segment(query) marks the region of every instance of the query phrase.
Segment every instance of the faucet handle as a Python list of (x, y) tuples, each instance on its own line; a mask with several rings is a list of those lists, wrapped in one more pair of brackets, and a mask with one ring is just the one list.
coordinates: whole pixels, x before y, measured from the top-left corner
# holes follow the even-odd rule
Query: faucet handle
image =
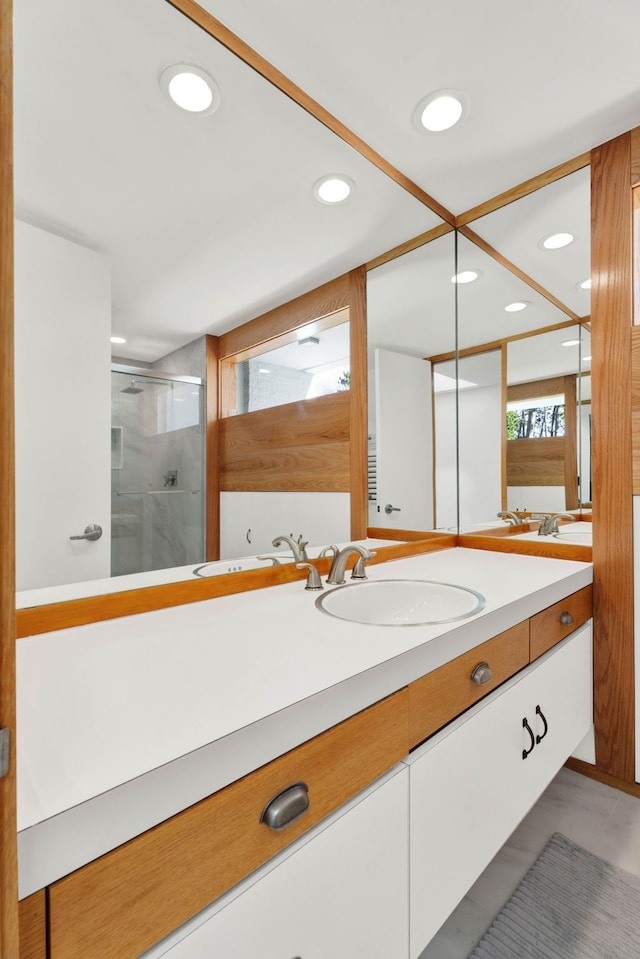
[(366, 557), (361, 555), (357, 559), (353, 567), (351, 578), (354, 579), (368, 579), (364, 567), (364, 563), (372, 559), (376, 556), (376, 551), (369, 551), (369, 555)]
[(308, 571), (307, 581), (305, 587), (306, 590), (312, 590), (317, 591), (324, 588), (318, 571), (311, 563), (297, 563), (296, 568), (301, 570), (306, 568)]
[(322, 558), (330, 554), (334, 557), (338, 555), (339, 549), (336, 545), (332, 544), (323, 548), (318, 555), (318, 558)]

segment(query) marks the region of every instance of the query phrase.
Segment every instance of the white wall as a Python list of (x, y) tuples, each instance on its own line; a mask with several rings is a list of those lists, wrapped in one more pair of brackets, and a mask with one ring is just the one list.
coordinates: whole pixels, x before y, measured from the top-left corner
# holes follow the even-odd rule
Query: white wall
[(564, 486), (528, 486), (513, 486), (507, 488), (507, 509), (511, 511), (521, 510), (525, 511), (555, 513), (566, 511), (566, 494)]
[[(15, 253), (16, 485), (16, 573), (18, 590), (100, 578), (110, 575), (110, 339), (111, 318), (110, 265), (106, 257), (36, 227), (17, 221), (15, 227)], [(104, 531), (101, 540), (71, 542), (69, 536), (82, 533), (88, 524), (99, 523)]]
[(455, 391), (436, 393), (434, 397), (435, 453), (435, 502), (436, 508), (435, 527), (439, 529), (457, 527), (457, 484), (456, 401)]
[[(277, 552), (272, 546), (273, 539), (279, 535), (291, 535), (297, 540), (300, 535), (312, 545), (320, 546), (350, 541), (350, 493), (262, 492), (221, 492), (220, 497), (220, 557), (225, 558), (262, 554), (273, 554)], [(285, 545), (279, 551), (287, 550)]]
[(460, 521), (461, 525), (481, 523), (494, 518), (501, 509), (501, 440), (505, 428), (501, 386), (497, 384), (480, 388), (459, 390), (459, 469)]

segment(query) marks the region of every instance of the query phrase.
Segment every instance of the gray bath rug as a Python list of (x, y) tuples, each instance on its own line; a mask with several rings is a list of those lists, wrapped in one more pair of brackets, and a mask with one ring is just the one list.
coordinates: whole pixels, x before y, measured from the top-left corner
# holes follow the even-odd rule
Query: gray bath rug
[(469, 959), (637, 959), (640, 955), (640, 879), (625, 872), (598, 858), (557, 832), (552, 837), (471, 954)]

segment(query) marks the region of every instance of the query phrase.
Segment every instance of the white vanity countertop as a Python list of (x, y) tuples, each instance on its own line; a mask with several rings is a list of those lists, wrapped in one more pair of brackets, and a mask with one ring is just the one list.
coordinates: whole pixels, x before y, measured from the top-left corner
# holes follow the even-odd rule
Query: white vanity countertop
[(304, 591), (303, 581), (21, 639), (17, 645), (19, 873), (21, 897), (99, 855), (482, 642), (592, 582), (592, 564), (466, 549), (450, 549), (368, 567), (369, 579), (420, 578), (453, 583), (480, 591), (487, 600), (483, 610), (469, 619), (436, 626), (378, 627), (344, 622), (321, 613), (315, 608), (316, 593)]

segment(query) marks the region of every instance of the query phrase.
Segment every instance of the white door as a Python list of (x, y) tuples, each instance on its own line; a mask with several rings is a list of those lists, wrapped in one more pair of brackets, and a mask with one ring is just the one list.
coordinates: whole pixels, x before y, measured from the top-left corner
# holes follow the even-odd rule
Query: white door
[(149, 951), (146, 959), (202, 959), (206, 957), (226, 957), (236, 959), (385, 959), (406, 959), (408, 952), (408, 781), (402, 768), (368, 791), (365, 798), (311, 832), (311, 837), (274, 868), (264, 867), (257, 881), (243, 884), (241, 894), (203, 922), (195, 919), (178, 933), (179, 941), (165, 949), (161, 945)]
[[(16, 498), (16, 577), (18, 590), (85, 581), (110, 576), (110, 326), (110, 269), (107, 257), (18, 220), (15, 233)], [(89, 524), (99, 524), (104, 531), (100, 540), (70, 540), (71, 535), (81, 535)]]
[(431, 364), (422, 359), (377, 348), (375, 352), (375, 431), (377, 486), (376, 525), (399, 529), (429, 530), (433, 528), (433, 470)]

